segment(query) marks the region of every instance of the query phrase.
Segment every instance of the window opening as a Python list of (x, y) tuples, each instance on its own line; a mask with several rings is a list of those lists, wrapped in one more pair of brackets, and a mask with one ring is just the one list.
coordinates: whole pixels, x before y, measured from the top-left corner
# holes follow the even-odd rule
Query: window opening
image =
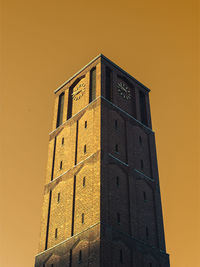
[(116, 184), (118, 188), (119, 186), (119, 177), (117, 175), (116, 180)]
[(60, 171), (62, 168), (62, 161), (60, 161)]
[(144, 190), (143, 195), (144, 201), (146, 201), (146, 192)]
[(120, 224), (120, 213), (117, 213), (117, 223)]
[(139, 97), (140, 106), (141, 122), (146, 125), (147, 125), (147, 116), (146, 103), (145, 94), (141, 91), (140, 90)]
[(60, 193), (59, 191), (57, 198), (57, 201), (59, 204), (60, 200)]
[(120, 263), (123, 263), (123, 253), (121, 248), (120, 253)]
[(119, 152), (118, 144), (116, 144), (115, 147), (115, 152)]
[(63, 118), (63, 114), (64, 98), (64, 92), (60, 94), (59, 97), (58, 106), (57, 119), (57, 123), (56, 127), (59, 127), (62, 123)]
[(55, 232), (55, 239), (57, 239), (58, 233), (58, 229), (56, 227)]
[(85, 187), (86, 178), (84, 176), (83, 179), (83, 187)]
[(118, 127), (118, 120), (115, 120), (115, 129), (119, 128)]
[(143, 137), (139, 136), (139, 141), (141, 145), (142, 143), (142, 138)]
[(141, 160), (141, 170), (143, 170), (143, 160)]
[(96, 97), (96, 68), (92, 68), (94, 69), (91, 69), (90, 74), (90, 89), (89, 102), (92, 102)]
[(62, 139), (62, 145), (64, 145), (64, 136)]
[(82, 224), (84, 224), (84, 213), (82, 213)]
[(112, 97), (112, 88), (111, 79), (111, 75), (112, 71), (107, 67), (106, 68), (106, 99), (110, 101), (111, 101)]

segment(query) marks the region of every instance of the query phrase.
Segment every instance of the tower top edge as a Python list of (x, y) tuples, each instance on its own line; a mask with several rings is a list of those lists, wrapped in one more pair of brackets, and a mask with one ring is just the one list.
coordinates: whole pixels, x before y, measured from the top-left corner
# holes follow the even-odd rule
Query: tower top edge
[(119, 70), (130, 78), (144, 89), (148, 92), (150, 92), (150, 89), (136, 79), (127, 72), (121, 68), (116, 64), (109, 59), (101, 53), (94, 58), (87, 64), (78, 71), (56, 89), (54, 91), (55, 94), (60, 90), (69, 82), (79, 74), (90, 65), (95, 61), (100, 58), (104, 59), (105, 60), (115, 67), (115, 68)]

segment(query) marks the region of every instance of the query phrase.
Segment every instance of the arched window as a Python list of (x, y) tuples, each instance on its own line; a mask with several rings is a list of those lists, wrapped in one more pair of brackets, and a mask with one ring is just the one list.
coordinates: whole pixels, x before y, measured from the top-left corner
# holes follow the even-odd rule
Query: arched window
[(111, 101), (112, 99), (112, 72), (107, 66), (106, 68), (106, 86), (105, 90), (106, 88), (105, 96), (107, 100)]
[(90, 91), (89, 98), (89, 102), (92, 102), (96, 97), (96, 68), (92, 68), (90, 72)]
[(147, 123), (148, 125), (147, 120), (147, 116), (146, 103), (145, 94), (141, 91), (140, 90), (139, 95), (140, 109), (141, 121), (142, 123), (148, 126)]
[(64, 98), (64, 92), (60, 94), (59, 97), (58, 106), (57, 119), (57, 123), (56, 127), (59, 127), (62, 123), (63, 118), (63, 114)]

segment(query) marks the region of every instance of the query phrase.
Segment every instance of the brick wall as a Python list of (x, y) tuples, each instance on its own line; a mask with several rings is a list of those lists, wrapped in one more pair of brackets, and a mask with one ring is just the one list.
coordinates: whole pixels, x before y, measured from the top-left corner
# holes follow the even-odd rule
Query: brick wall
[[(99, 57), (64, 85), (56, 94), (53, 121), (53, 130), (49, 136), (49, 148), (41, 223), (41, 233), (39, 249), (39, 253), (36, 257), (36, 267), (58, 267), (67, 266), (71, 267), (80, 266), (136, 266), (169, 267), (168, 256), (165, 252), (165, 244), (158, 174), (154, 133), (151, 129), (151, 121), (148, 92), (142, 85), (103, 57)], [(91, 70), (96, 66), (96, 99), (89, 104), (90, 80)], [(140, 123), (141, 118), (139, 93), (141, 90), (145, 95), (147, 127)], [(56, 128), (58, 108), (58, 98), (61, 93), (64, 93), (63, 119), (60, 126)], [(110, 88), (112, 92), (110, 101), (106, 100), (106, 66), (112, 71)], [(130, 97), (126, 98), (118, 89), (119, 83), (124, 84), (130, 89)], [(68, 108), (69, 103), (71, 107), (71, 113)], [(76, 100), (74, 96), (80, 96)]]

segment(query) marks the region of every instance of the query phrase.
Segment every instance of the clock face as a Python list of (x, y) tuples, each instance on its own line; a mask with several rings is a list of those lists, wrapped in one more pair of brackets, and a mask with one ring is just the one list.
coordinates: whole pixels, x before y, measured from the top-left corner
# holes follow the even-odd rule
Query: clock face
[(81, 83), (79, 84), (75, 87), (74, 87), (72, 95), (73, 100), (77, 101), (78, 100), (82, 97), (85, 91), (85, 87), (86, 87), (85, 83)]
[(117, 86), (119, 94), (125, 99), (131, 99), (131, 95), (129, 87), (123, 82), (118, 82)]

